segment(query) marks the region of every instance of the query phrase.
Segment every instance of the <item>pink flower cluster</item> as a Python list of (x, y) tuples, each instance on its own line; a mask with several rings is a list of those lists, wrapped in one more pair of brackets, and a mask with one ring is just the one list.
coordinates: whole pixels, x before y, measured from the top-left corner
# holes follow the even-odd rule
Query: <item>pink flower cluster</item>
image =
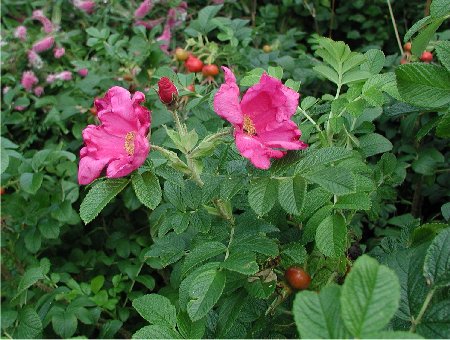
[(92, 14), (94, 10), (95, 6), (95, 2), (91, 0), (73, 0), (73, 3), (75, 7), (83, 11), (88, 14)]
[(138, 91), (131, 96), (130, 92), (123, 88), (116, 86), (108, 90), (104, 97), (94, 102), (101, 125), (89, 125), (83, 130), (82, 134), (85, 145), (80, 151), (80, 159), (78, 173), (78, 182), (82, 185), (88, 184), (100, 176), (102, 171), (106, 166), (106, 177), (115, 178), (126, 176), (143, 164), (147, 157), (150, 147), (147, 137), (151, 121), (151, 112), (141, 104), (146, 100), (144, 94)]
[(54, 57), (58, 59), (65, 55), (65, 49), (62, 47), (58, 47), (54, 49), (53, 54), (54, 52)]
[(44, 15), (42, 10), (35, 10), (32, 15), (32, 19), (37, 20), (42, 24), (44, 32), (49, 33), (51, 33), (53, 30), (53, 25), (51, 21)]
[(50, 84), (57, 80), (60, 80), (67, 81), (72, 79), (72, 72), (68, 71), (62, 71), (62, 72), (55, 74), (51, 74), (47, 76), (46, 81)]
[(222, 67), (225, 73), (225, 83), (221, 85), (214, 98), (214, 109), (219, 116), (229, 121), (234, 126), (234, 135), (237, 148), (242, 156), (249, 159), (254, 166), (261, 169), (267, 169), (271, 166), (270, 158), (281, 158), (286, 154), (286, 150), (299, 150), (307, 148), (307, 144), (299, 140), (301, 132), (291, 117), (295, 114), (299, 99), (299, 94), (293, 90), (283, 85), (281, 81), (264, 73), (258, 83), (249, 88), (240, 101), (239, 96), (239, 91), (234, 74), (227, 67)]
[(135, 9), (134, 15), (135, 19), (140, 19), (144, 17), (150, 12), (153, 7), (153, 4), (151, 0), (144, 0), (136, 10)]
[(35, 75), (33, 71), (24, 71), (22, 75), (21, 83), (25, 90), (29, 92), (32, 90), (33, 86), (37, 84), (38, 83), (38, 79)]
[(40, 40), (33, 44), (32, 49), (34, 52), (39, 53), (46, 51), (52, 48), (54, 44), (54, 39), (52, 36), (48, 36)]
[(14, 34), (15, 37), (23, 41), (25, 41), (27, 36), (27, 30), (25, 26), (18, 26), (15, 31)]

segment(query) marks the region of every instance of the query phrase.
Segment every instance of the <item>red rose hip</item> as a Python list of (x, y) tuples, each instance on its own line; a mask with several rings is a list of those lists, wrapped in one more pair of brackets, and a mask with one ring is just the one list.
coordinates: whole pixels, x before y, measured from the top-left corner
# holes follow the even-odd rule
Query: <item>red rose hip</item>
[(219, 69), (217, 65), (213, 64), (208, 64), (210, 65), (206, 65), (202, 68), (202, 72), (205, 77), (210, 76), (214, 77), (219, 74)]
[(299, 267), (291, 267), (286, 270), (285, 275), (286, 279), (290, 285), (292, 287), (296, 289), (303, 290), (308, 288), (310, 284), (311, 280), (311, 278), (309, 274), (301, 268)]
[(204, 65), (202, 61), (193, 55), (190, 55), (185, 62), (185, 66), (188, 71), (191, 72), (201, 72)]
[(420, 59), (422, 61), (428, 63), (432, 61), (433, 60), (433, 56), (431, 52), (427, 51), (424, 51), (421, 56)]

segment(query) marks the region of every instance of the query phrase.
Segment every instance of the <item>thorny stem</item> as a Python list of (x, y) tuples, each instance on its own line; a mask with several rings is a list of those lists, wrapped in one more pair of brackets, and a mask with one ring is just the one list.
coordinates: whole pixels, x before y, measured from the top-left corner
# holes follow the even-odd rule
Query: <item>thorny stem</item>
[(398, 31), (395, 19), (392, 8), (390, 2), (390, 0), (386, 0), (388, 5), (390, 15), (394, 30), (396, 38), (400, 52), (400, 56), (401, 55), (403, 54), (403, 50), (401, 40)]
[(178, 115), (176, 111), (177, 110), (170, 110), (170, 111), (172, 114), (173, 118), (175, 122), (176, 128), (179, 134), (182, 135), (186, 132), (181, 123)]
[(413, 318), (411, 327), (410, 328), (410, 332), (415, 332), (417, 325), (420, 324), (422, 318), (434, 294), (435, 290), (434, 288), (430, 291), (429, 291), (421, 308), (418, 315), (415, 319)]

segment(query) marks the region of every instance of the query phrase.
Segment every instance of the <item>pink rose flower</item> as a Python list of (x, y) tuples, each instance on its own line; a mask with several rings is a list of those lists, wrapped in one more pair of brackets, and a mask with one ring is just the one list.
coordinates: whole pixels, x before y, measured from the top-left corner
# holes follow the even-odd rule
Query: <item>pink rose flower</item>
[(83, 68), (83, 69), (78, 70), (78, 74), (83, 77), (86, 77), (88, 74), (88, 70), (87, 68)]
[(26, 110), (27, 106), (19, 105), (18, 105), (13, 108), (17, 111), (22, 111)]
[(18, 26), (15, 31), (14, 34), (15, 37), (23, 41), (25, 41), (27, 36), (27, 30), (25, 26)]
[(295, 113), (298, 105), (299, 94), (281, 83), (281, 81), (264, 73), (261, 77), (259, 83), (250, 87), (239, 102), (239, 91), (234, 74), (227, 67), (222, 67), (225, 73), (225, 83), (221, 85), (214, 98), (214, 110), (221, 117), (229, 121), (234, 127), (234, 135), (237, 148), (242, 156), (249, 159), (256, 168), (265, 169), (270, 168), (270, 158), (281, 158), (286, 154), (286, 150), (298, 150), (307, 148), (307, 144), (299, 140), (301, 132), (291, 118)]
[(150, 147), (147, 137), (151, 121), (151, 112), (140, 104), (145, 101), (145, 95), (137, 90), (132, 97), (128, 90), (117, 86), (110, 88), (103, 99), (98, 99), (94, 102), (101, 126), (89, 125), (84, 129), (82, 134), (86, 146), (81, 149), (78, 176), (79, 185), (87, 185), (100, 176), (102, 170), (106, 167), (106, 177), (115, 178), (126, 176), (143, 164), (147, 157)]
[(37, 10), (33, 11), (32, 19), (40, 21), (40, 22), (43, 26), (44, 32), (49, 33), (51, 33), (53, 30), (53, 26), (50, 20), (44, 15), (42, 10)]
[(24, 87), (26, 91), (31, 91), (33, 86), (38, 83), (38, 79), (35, 75), (33, 71), (25, 71), (27, 72), (23, 72), (21, 82), (22, 86)]
[(44, 88), (41, 86), (39, 86), (34, 89), (34, 94), (38, 97), (40, 97), (44, 92)]
[(134, 17), (137, 19), (140, 19), (146, 16), (151, 10), (153, 6), (153, 4), (151, 0), (144, 0), (140, 5), (135, 11), (134, 13)]
[(47, 76), (46, 80), (48, 84), (52, 84), (57, 78), (56, 75), (52, 74), (51, 74)]
[(33, 44), (32, 49), (34, 52), (39, 53), (43, 52), (47, 50), (51, 49), (54, 43), (54, 38), (50, 36), (47, 37)]
[(74, 6), (88, 14), (89, 14), (93, 13), (95, 5), (95, 2), (90, 0), (74, 0), (73, 2)]
[(53, 52), (54, 52), (54, 57), (58, 59), (65, 55), (65, 49), (62, 47), (58, 47), (56, 48), (55, 48)]

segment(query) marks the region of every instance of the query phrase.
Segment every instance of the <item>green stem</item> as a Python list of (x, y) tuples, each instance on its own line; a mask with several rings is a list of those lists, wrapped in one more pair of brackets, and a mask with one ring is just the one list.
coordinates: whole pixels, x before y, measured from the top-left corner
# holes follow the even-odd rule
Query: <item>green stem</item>
[(299, 105), (298, 108), (303, 115), (314, 125), (318, 132), (321, 132), (322, 131), (319, 125), (309, 116), (305, 110), (303, 110)]
[(186, 132), (181, 123), (177, 112), (175, 111), (177, 110), (170, 110), (170, 113), (171, 111), (176, 127), (177, 131), (181, 137), (182, 136), (186, 133)]
[[(125, 307), (127, 303), (129, 298), (129, 294), (130, 294), (133, 288), (136, 281), (137, 280), (133, 279), (126, 298), (122, 306), (123, 308)], [(136, 275), (136, 277), (138, 276), (143, 267), (144, 263), (143, 261), (140, 266)]]
[(229, 250), (233, 240), (234, 239), (235, 227), (234, 220), (232, 224), (231, 222), (231, 229), (229, 243), (228, 243), (226, 252), (224, 260), (226, 260), (229, 256)]
[(435, 291), (434, 287), (433, 289), (429, 291), (421, 308), (417, 317), (418, 318), (412, 319), (412, 324), (410, 330), (410, 332), (415, 332), (417, 325), (419, 325), (424, 314), (429, 304), (430, 303)]

